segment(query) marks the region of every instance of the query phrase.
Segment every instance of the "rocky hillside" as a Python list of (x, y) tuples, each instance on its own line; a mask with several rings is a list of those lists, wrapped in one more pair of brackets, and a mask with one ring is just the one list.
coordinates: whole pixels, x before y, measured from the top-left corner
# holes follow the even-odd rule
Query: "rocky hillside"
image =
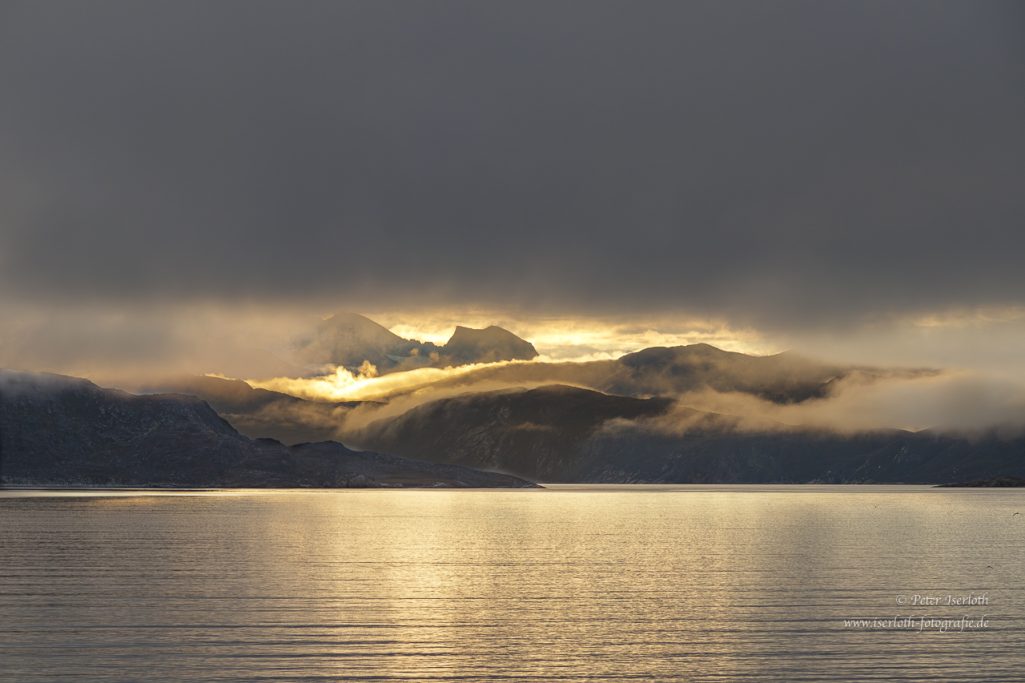
[(930, 369), (891, 369), (834, 365), (820, 362), (789, 353), (766, 356), (756, 356), (721, 350), (706, 343), (672, 347), (652, 347), (611, 360), (555, 363), (523, 363), (477, 369), (472, 372), (435, 385), (438, 389), (450, 385), (472, 389), (475, 384), (567, 384), (585, 387), (610, 394), (640, 397), (656, 395), (673, 396), (695, 391), (738, 392), (781, 404), (798, 403), (809, 399), (827, 397), (839, 381), (856, 378), (867, 382), (882, 378), (911, 377), (936, 374)]
[(665, 399), (639, 399), (559, 386), (534, 389), (476, 393), (429, 402), (398, 416), (374, 422), (352, 437), (361, 447), (383, 449), (406, 456), (478, 467), (494, 467), (539, 481), (562, 482), (735, 483), (886, 483), (939, 483), (1002, 476), (1025, 476), (1025, 439), (994, 434), (963, 437), (936, 433), (895, 430), (849, 433), (771, 425), (752, 429), (737, 418), (675, 407), (666, 415), (673, 402)]
[(643, 399), (607, 395), (588, 390), (556, 385), (529, 390), (511, 390), (471, 394), (430, 402), (412, 409), (396, 418), (378, 421), (349, 436), (356, 443), (374, 443), (391, 452), (412, 454), (431, 461), (464, 464), (472, 462), (478, 467), (493, 468), (551, 481), (576, 481), (578, 473), (586, 470), (581, 447), (593, 433), (608, 421), (616, 419), (629, 420), (663, 414), (673, 402), (661, 398)]
[(244, 381), (202, 376), (174, 376), (146, 382), (132, 388), (133, 393), (146, 394), (173, 393), (194, 396), (204, 401), (241, 433), (253, 438), (268, 437), (290, 444), (336, 439), (341, 424), (346, 414), (362, 402), (345, 402), (309, 401), (286, 394), (252, 387)]
[(85, 380), (56, 375), (0, 371), (0, 484), (36, 486), (299, 487), (397, 486), (515, 487), (532, 486), (529, 482), (510, 476), (380, 454), (353, 451), (336, 442), (302, 444), (290, 448), (272, 439), (253, 440), (240, 434), (205, 402), (192, 396), (170, 394), (140, 396), (99, 387)]
[(454, 333), (442, 349), (442, 354), (448, 365), (460, 365), (470, 363), (482, 363), (509, 360), (531, 360), (539, 355), (533, 345), (501, 327), (492, 326), (482, 329), (475, 329), (457, 325)]
[(510, 360), (531, 360), (539, 354), (531, 343), (496, 325), (479, 330), (458, 325), (450, 340), (444, 345), (403, 338), (365, 316), (353, 313), (339, 313), (320, 322), (312, 332), (296, 341), (296, 353), (303, 362), (312, 365), (340, 365), (356, 371), (369, 362), (381, 374), (425, 367), (442, 367)]

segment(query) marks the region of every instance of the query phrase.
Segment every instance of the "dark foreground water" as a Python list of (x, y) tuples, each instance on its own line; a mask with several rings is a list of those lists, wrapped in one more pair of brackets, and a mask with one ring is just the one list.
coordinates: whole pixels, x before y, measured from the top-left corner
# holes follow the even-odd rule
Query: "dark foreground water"
[(0, 678), (6, 681), (67, 680), (722, 680), (1025, 680), (1025, 491), (923, 489), (918, 487), (738, 487), (573, 487), (542, 491), (396, 491), (65, 494), (0, 492)]

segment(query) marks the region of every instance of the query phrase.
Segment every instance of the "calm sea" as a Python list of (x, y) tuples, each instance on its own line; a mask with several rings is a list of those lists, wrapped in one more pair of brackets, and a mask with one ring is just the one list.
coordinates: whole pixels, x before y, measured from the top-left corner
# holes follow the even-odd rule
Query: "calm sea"
[(1025, 681), (1025, 491), (927, 489), (920, 487), (764, 486), (564, 486), (532, 491), (387, 490), (152, 493), (0, 492), (0, 680), (241, 680), (524, 681), (565, 680), (895, 680)]

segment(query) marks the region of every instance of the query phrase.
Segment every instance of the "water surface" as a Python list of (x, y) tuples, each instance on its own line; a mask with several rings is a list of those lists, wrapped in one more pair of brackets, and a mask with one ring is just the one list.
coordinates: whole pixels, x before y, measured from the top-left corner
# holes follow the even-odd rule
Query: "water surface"
[[(1025, 491), (823, 486), (562, 486), (541, 490), (491, 491), (403, 490), (174, 492), (0, 492), (0, 678), (6, 681), (71, 680), (689, 680), (956, 679), (962, 681), (1025, 680)], [(967, 606), (914, 604), (948, 596), (985, 598), (987, 603)], [(952, 621), (966, 616), (983, 625), (962, 630)]]

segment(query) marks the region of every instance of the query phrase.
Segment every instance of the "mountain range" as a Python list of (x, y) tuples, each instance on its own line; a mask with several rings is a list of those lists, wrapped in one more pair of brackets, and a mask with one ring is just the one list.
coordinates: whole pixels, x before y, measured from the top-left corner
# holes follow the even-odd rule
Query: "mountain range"
[(513, 476), (368, 452), (353, 451), (336, 442), (302, 443), (290, 447), (270, 438), (252, 439), (242, 435), (200, 398), (177, 394), (136, 395), (99, 387), (87, 380), (47, 374), (0, 371), (0, 485), (13, 486), (307, 487), (428, 486), (477, 487), (525, 487), (533, 484)]
[(1000, 433), (962, 435), (932, 431), (914, 432), (896, 429), (847, 431), (778, 423), (764, 417), (715, 412), (690, 403), (694, 395), (740, 396), (778, 406), (797, 406), (828, 402), (844, 381), (866, 384), (897, 378), (929, 377), (936, 372), (928, 369), (887, 369), (818, 363), (789, 353), (754, 357), (698, 344), (684, 347), (648, 349), (613, 360), (584, 363), (527, 363), (480, 367), (471, 373), (400, 391), (385, 401), (336, 403), (302, 400), (285, 394), (254, 389), (245, 383), (209, 378), (180, 379), (174, 390), (201, 396), (247, 434), (283, 439), (336, 438), (356, 447), (432, 461), (502, 471), (533, 480), (556, 482), (738, 482), (885, 482), (930, 483), (1025, 474), (1025, 439)]
[(367, 370), (367, 363), (378, 373), (396, 372), (423, 367), (439, 367), (510, 360), (530, 360), (539, 355), (533, 345), (505, 329), (494, 325), (480, 330), (457, 325), (451, 338), (443, 345), (403, 338), (365, 316), (343, 312), (321, 321), (311, 333), (295, 341), (295, 350), (299, 358), (308, 365), (326, 365), (343, 366), (353, 370)]
[[(182, 376), (146, 381), (129, 392), (103, 389), (84, 379), (7, 371), (0, 376), (0, 482), (199, 486), (320, 486), (375, 485), (522, 486), (530, 481), (691, 483), (878, 482), (931, 483), (1025, 476), (1025, 439), (1020, 432), (951, 433), (940, 430), (840, 429), (775, 420), (781, 409), (830, 407), (847, 387), (932, 377), (938, 372), (927, 368), (882, 368), (824, 363), (788, 353), (760, 357), (725, 351), (706, 344), (649, 348), (614, 359), (585, 362), (495, 362), (536, 358), (534, 345), (495, 325), (480, 330), (459, 326), (444, 345), (405, 339), (361, 315), (341, 313), (325, 320), (296, 347), (306, 362), (362, 369), (363, 381), (382, 381), (387, 389), (374, 400), (350, 401), (312, 400), (218, 376)], [(372, 380), (374, 371), (395, 376)], [(437, 370), (400, 374), (429, 366)]]
[(477, 393), (431, 401), (392, 418), (379, 420), (348, 435), (349, 443), (432, 461), (498, 469), (544, 482), (696, 483), (934, 483), (1025, 474), (1025, 438), (1006, 438), (994, 433), (970, 437), (893, 429), (844, 433), (832, 430), (765, 424), (751, 428), (738, 417), (682, 408), (669, 399), (611, 396), (590, 390), (563, 386), (545, 386), (540, 388)]
[(584, 387), (610, 394), (640, 397), (659, 395), (676, 396), (684, 393), (707, 390), (723, 393), (736, 392), (779, 404), (792, 404), (830, 396), (836, 386), (847, 379), (869, 382), (885, 379), (924, 377), (937, 374), (935, 370), (924, 368), (879, 368), (864, 366), (847, 366), (820, 362), (787, 352), (766, 356), (755, 356), (722, 350), (708, 344), (699, 343), (685, 346), (649, 348), (613, 359), (582, 362), (540, 362), (487, 366), (434, 383), (434, 389), (472, 388), (476, 385), (530, 386), (556, 383)]

